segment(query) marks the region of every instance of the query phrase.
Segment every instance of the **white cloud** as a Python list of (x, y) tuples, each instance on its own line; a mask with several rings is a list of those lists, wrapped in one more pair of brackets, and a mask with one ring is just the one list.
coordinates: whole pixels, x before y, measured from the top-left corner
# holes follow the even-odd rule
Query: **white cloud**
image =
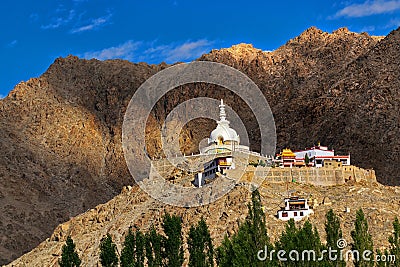
[(11, 42), (7, 44), (7, 47), (11, 48), (16, 46), (18, 42), (17, 40), (15, 40), (11, 41)]
[(39, 17), (40, 16), (36, 13), (31, 13), (33, 14), (30, 14), (29, 18), (31, 22), (35, 22), (38, 21)]
[(360, 31), (363, 32), (372, 32), (376, 30), (376, 27), (371, 25), (369, 26), (364, 26), (363, 29), (362, 27)]
[[(55, 29), (68, 24), (73, 20), (76, 14), (75, 10), (72, 9), (70, 10), (61, 16), (56, 17), (52, 18), (52, 22), (46, 25), (42, 25), (41, 28), (45, 30), (50, 29)], [(57, 12), (58, 13), (59, 13), (65, 10), (58, 9)]]
[(145, 50), (142, 57), (151, 59), (155, 60), (164, 61), (171, 63), (179, 61), (183, 61), (192, 60), (199, 57), (203, 54), (209, 52), (213, 43), (205, 39), (194, 41), (188, 41), (181, 44), (177, 44), (161, 45), (154, 47)]
[(4, 99), (6, 96), (2, 94), (0, 94), (0, 99)]
[(389, 13), (400, 9), (400, 1), (396, 0), (387, 1), (383, 0), (376, 0), (372, 1), (367, 1), (361, 4), (353, 4), (346, 7), (340, 10), (336, 13), (335, 17), (362, 17), (380, 14)]
[(400, 27), (400, 18), (394, 18), (387, 22), (386, 24), (377, 26), (369, 25), (371, 26), (365, 26), (359, 31), (364, 32), (372, 33), (377, 30), (398, 29), (396, 28)]
[(384, 28), (386, 29), (390, 29), (394, 28), (395, 29), (399, 27), (400, 27), (400, 18), (394, 18), (396, 19), (391, 19), (385, 26)]
[(169, 61), (173, 62), (178, 61), (189, 60), (198, 57), (207, 52), (209, 52), (211, 44), (212, 43), (207, 40), (203, 39), (204, 40), (200, 40), (193, 42), (187, 42), (174, 48), (170, 50), (166, 50), (166, 54), (168, 55), (165, 61)]
[(205, 39), (194, 41), (187, 41), (183, 43), (175, 43), (153, 46), (154, 42), (136, 42), (132, 40), (129, 40), (122, 44), (97, 51), (89, 51), (79, 56), (87, 59), (94, 58), (101, 60), (112, 59), (124, 59), (132, 61), (142, 61), (150, 63), (159, 63), (163, 61), (170, 63), (174, 63), (180, 61), (191, 61), (210, 51), (213, 43)]
[(112, 14), (107, 14), (109, 15), (101, 17), (94, 19), (92, 19), (89, 24), (84, 25), (71, 30), (71, 33), (78, 33), (95, 29), (105, 25), (109, 22), (112, 16)]
[(95, 58), (100, 60), (113, 59), (120, 59), (133, 60), (134, 56), (134, 52), (137, 50), (140, 45), (140, 42), (135, 42), (131, 40), (128, 41), (120, 45), (113, 47), (106, 48), (102, 50), (96, 51), (87, 52), (82, 55), (81, 56), (87, 59)]
[[(110, 23), (111, 18), (113, 14), (109, 11), (106, 11), (107, 15), (95, 18), (90, 18), (82, 19), (85, 15), (87, 11), (83, 11), (77, 6), (74, 7), (77, 9), (66, 9), (63, 5), (59, 5), (53, 12), (52, 16), (50, 19), (50, 23), (41, 25), (41, 29), (45, 30), (54, 29), (61, 28), (59, 27), (70, 28), (69, 33), (78, 33), (92, 30), (97, 29)], [(31, 14), (31, 21), (35, 21), (38, 20), (39, 16), (38, 14)], [(80, 0), (76, 2), (83, 2)]]

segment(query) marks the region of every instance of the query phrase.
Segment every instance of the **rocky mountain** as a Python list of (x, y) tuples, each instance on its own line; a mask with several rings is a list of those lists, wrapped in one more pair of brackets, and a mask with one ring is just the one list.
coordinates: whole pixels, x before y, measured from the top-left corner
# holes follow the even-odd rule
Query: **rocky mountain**
[[(57, 266), (57, 261), (61, 255), (61, 250), (68, 235), (73, 238), (82, 261), (82, 266), (99, 266), (99, 245), (102, 238), (109, 232), (117, 246), (118, 252), (122, 250), (124, 238), (129, 228), (138, 229), (145, 232), (149, 230), (151, 225), (160, 230), (163, 216), (166, 212), (181, 216), (183, 225), (183, 234), (186, 238), (191, 225), (195, 224), (204, 216), (210, 231), (215, 247), (219, 245), (226, 234), (231, 235), (236, 232), (240, 223), (244, 220), (248, 213), (247, 204), (250, 200), (251, 194), (247, 187), (239, 185), (225, 196), (209, 205), (195, 208), (175, 208), (157, 201), (150, 197), (137, 186), (131, 187), (124, 187), (120, 194), (107, 203), (99, 205), (83, 214), (77, 216), (57, 227), (51, 236), (34, 249), (11, 263), (8, 267), (37, 266)], [(314, 214), (309, 217), (311, 223), (315, 225), (324, 241), (325, 233), (324, 227), (326, 211), (333, 209), (340, 219), (344, 239), (350, 244), (352, 240), (350, 233), (354, 228), (355, 214), (358, 209), (362, 208), (368, 220), (369, 230), (373, 237), (375, 248), (383, 249), (388, 247), (388, 237), (392, 234), (394, 218), (400, 216), (400, 188), (386, 186), (376, 183), (359, 183), (328, 187), (292, 183), (290, 188), (295, 194), (306, 197), (312, 196), (314, 207)], [(266, 216), (268, 232), (272, 242), (278, 239), (281, 233), (285, 228), (285, 223), (277, 219), (275, 215), (287, 193), (285, 184), (271, 184), (259, 187)], [(351, 249), (349, 244), (345, 251)], [(189, 253), (186, 251), (186, 260)]]
[(162, 66), (151, 66), (120, 61), (99, 62), (94, 60), (90, 62), (80, 60), (74, 56), (66, 59), (57, 59), (43, 76), (18, 85), (0, 104), (1, 138), (0, 176), (1, 228), (0, 263), (4, 263), (31, 249), (48, 236), (55, 226), (71, 217), (108, 200), (117, 194), (124, 185), (133, 183), (123, 159), (121, 143), (121, 117), (132, 93), (130, 88), (136, 88), (150, 76), (160, 70)]
[[(124, 185), (132, 185), (133, 181), (126, 167), (121, 144), (121, 128), (124, 112), (135, 91), (148, 77), (169, 66), (165, 64), (151, 65), (143, 63), (135, 64), (120, 60), (83, 60), (73, 56), (57, 59), (41, 77), (18, 84), (8, 96), (0, 101), (0, 150), (2, 154), (0, 161), (0, 264), (8, 262), (30, 250), (48, 237), (56, 226), (74, 216), (110, 199), (118, 193)], [(400, 82), (399, 62), (400, 44), (400, 29), (394, 31), (385, 37), (372, 37), (366, 34), (355, 34), (343, 28), (328, 34), (313, 27), (272, 52), (265, 52), (244, 43), (230, 48), (212, 51), (199, 59), (227, 64), (247, 74), (260, 88), (270, 104), (276, 123), (278, 148), (289, 147), (299, 149), (320, 142), (334, 148), (339, 153), (351, 153), (353, 163), (365, 168), (374, 168), (379, 181), (386, 184), (399, 184), (399, 176), (396, 167), (399, 163), (399, 130), (398, 105)], [(152, 156), (160, 156), (160, 126), (168, 113), (180, 103), (193, 97), (206, 96), (218, 99), (223, 98), (244, 120), (249, 131), (250, 144), (253, 149), (259, 149), (260, 138), (255, 119), (250, 110), (244, 102), (226, 89), (204, 84), (191, 84), (174, 89), (159, 101), (153, 110), (147, 126), (148, 153)], [(182, 150), (188, 153), (196, 152), (199, 140), (204, 139), (215, 126), (214, 122), (203, 118), (187, 124), (181, 135)]]
[(400, 83), (398, 52), (400, 47), (399, 30), (394, 31), (385, 38), (371, 37), (365, 34), (356, 34), (342, 28), (330, 34), (312, 27), (274, 52), (266, 53), (249, 45), (240, 45), (207, 54), (201, 59), (221, 62), (241, 70), (252, 78), (264, 93), (271, 107), (277, 128), (278, 148), (287, 147), (303, 148), (314, 144), (319, 141), (332, 147), (339, 153), (351, 153), (353, 163), (362, 167), (375, 169), (381, 182), (389, 184), (398, 184), (399, 178), (396, 166), (399, 144), (395, 137), (400, 135), (399, 120), (397, 115)]

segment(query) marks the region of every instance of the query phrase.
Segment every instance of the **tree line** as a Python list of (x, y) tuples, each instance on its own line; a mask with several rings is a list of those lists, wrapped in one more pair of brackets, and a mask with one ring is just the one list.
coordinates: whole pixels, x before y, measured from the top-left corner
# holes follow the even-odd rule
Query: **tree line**
[[(248, 205), (248, 214), (244, 222), (240, 224), (238, 231), (231, 236), (225, 236), (220, 246), (215, 248), (207, 225), (203, 217), (196, 225), (192, 225), (186, 238), (186, 243), (189, 255), (188, 266), (204, 267), (215, 266), (227, 267), (234, 266), (246, 267), (261, 266), (346, 266), (346, 259), (350, 256), (356, 266), (400, 266), (396, 260), (400, 260), (400, 224), (397, 217), (393, 223), (393, 232), (388, 240), (390, 245), (389, 249), (382, 251), (373, 249), (373, 238), (369, 232), (367, 220), (362, 209), (357, 211), (354, 228), (351, 232), (352, 242), (348, 247), (343, 247), (340, 241), (344, 242), (339, 217), (331, 210), (327, 211), (325, 225), (326, 243), (322, 242), (316, 227), (306, 220), (302, 226), (297, 226), (293, 220), (289, 220), (278, 239), (273, 244), (269, 238), (266, 226), (266, 217), (263, 211), (259, 192), (255, 190), (252, 194), (251, 201)], [(103, 237), (100, 244), (100, 262), (102, 266), (107, 267), (119, 266), (124, 267), (158, 266), (173, 267), (181, 266), (184, 262), (184, 242), (181, 217), (166, 213), (163, 217), (162, 228), (163, 234), (157, 232), (153, 225), (146, 234), (139, 230), (128, 229), (120, 254), (109, 233)], [(62, 267), (71, 267), (80, 266), (81, 262), (72, 239), (68, 237), (62, 249), (62, 254), (58, 264)], [(363, 251), (370, 251), (369, 261), (362, 257)], [(341, 254), (340, 252), (360, 252), (357, 259), (356, 254)], [(285, 251), (286, 255), (278, 255), (280, 251)]]

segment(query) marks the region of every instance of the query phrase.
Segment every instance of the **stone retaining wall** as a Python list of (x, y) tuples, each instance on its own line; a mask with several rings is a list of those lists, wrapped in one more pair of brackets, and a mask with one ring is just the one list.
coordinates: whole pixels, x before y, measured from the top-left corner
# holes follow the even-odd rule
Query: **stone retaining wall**
[[(256, 177), (258, 181), (261, 177), (267, 183), (275, 183), (296, 182), (309, 184), (326, 186), (343, 184), (350, 181), (354, 181), (358, 182), (362, 181), (371, 182), (376, 182), (375, 171), (363, 169), (355, 166), (349, 165), (351, 166), (329, 167), (324, 167), (318, 168), (312, 167), (290, 168), (283, 168), (275, 167), (275, 168), (247, 166), (240, 180), (245, 181), (251, 181)], [(239, 173), (238, 170), (228, 170), (226, 174), (229, 178), (230, 175), (235, 176)]]

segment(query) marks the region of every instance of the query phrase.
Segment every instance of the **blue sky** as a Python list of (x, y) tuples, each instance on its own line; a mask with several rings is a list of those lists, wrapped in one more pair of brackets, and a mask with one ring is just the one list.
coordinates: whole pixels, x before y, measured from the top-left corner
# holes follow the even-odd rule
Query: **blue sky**
[(252, 43), (255, 47), (265, 50), (274, 50), (309, 27), (314, 26), (329, 32), (342, 27), (348, 27), (351, 31), (360, 32), (366, 31), (372, 35), (386, 35), (392, 30), (400, 26), (400, 0), (323, 1), (319, 0), (303, 1), (264, 1), (204, 0), (200, 1), (180, 0), (113, 0), (63, 0), (31, 1), (25, 0), (15, 1), (7, 0), (2, 2), (1, 17), (0, 54), (2, 61), (0, 69), (0, 97), (4, 97), (19, 82), (40, 76), (57, 57), (73, 54), (83, 58), (96, 58), (100, 59), (121, 58), (136, 62), (144, 61), (150, 63), (190, 61), (214, 48), (218, 49), (240, 43)]

